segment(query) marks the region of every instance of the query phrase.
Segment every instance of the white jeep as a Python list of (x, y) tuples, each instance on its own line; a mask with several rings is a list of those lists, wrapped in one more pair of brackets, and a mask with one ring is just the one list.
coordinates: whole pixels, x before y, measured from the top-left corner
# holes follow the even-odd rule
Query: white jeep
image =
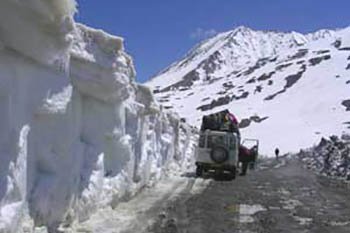
[(215, 171), (216, 175), (225, 172), (229, 172), (233, 180), (236, 176), (236, 166), (238, 162), (239, 145), (239, 141), (238, 136), (236, 133), (221, 131), (206, 130), (200, 133), (198, 146), (196, 150), (196, 176), (202, 176), (203, 172), (211, 171)]

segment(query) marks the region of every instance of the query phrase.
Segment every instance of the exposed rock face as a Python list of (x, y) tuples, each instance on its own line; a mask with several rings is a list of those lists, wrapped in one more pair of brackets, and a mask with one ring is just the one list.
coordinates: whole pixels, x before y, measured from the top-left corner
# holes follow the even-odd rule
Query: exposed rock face
[(301, 160), (306, 163), (306, 165), (308, 168), (316, 170), (322, 174), (329, 176), (335, 177), (339, 177), (350, 181), (350, 141), (348, 135), (343, 135), (342, 140), (335, 136), (333, 136), (328, 139), (323, 138), (317, 146), (308, 150), (301, 151), (298, 155)]
[(348, 100), (346, 100), (342, 101), (342, 105), (346, 108), (346, 111), (350, 111), (350, 99)]
[(331, 56), (329, 55), (325, 55), (327, 56), (313, 58), (309, 60), (311, 66), (314, 66), (320, 64), (323, 60), (327, 60), (331, 59)]
[(189, 87), (191, 87), (196, 80), (199, 80), (199, 76), (197, 72), (196, 71), (192, 71), (190, 72), (184, 76), (183, 80), (180, 81), (159, 91), (155, 90), (156, 93), (162, 92), (166, 92), (173, 89), (178, 89), (179, 87), (180, 91), (181, 91), (189, 89)]
[(263, 121), (268, 119), (268, 117), (265, 117), (261, 118), (258, 116), (252, 116), (249, 118), (245, 118), (240, 121), (238, 126), (240, 127), (238, 128), (246, 128), (250, 126), (252, 122), (259, 123), (263, 122)]

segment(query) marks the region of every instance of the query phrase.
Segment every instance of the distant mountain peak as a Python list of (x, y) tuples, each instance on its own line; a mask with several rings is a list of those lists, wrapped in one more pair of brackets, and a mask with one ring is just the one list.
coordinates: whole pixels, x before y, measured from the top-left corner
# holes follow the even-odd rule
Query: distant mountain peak
[[(197, 45), (182, 59), (174, 63), (163, 72), (147, 83), (155, 91), (156, 99), (166, 108), (173, 109), (190, 123), (198, 126), (203, 115), (222, 110), (227, 108), (233, 111), (242, 122), (242, 130), (245, 137), (260, 138), (264, 152), (273, 150), (272, 145), (277, 142), (286, 150), (290, 149), (290, 141), (295, 139), (300, 147), (304, 145), (308, 146), (320, 139), (321, 135), (338, 134), (344, 130), (348, 130), (348, 108), (343, 104), (349, 102), (350, 84), (350, 28), (331, 30), (320, 30), (314, 33), (304, 34), (295, 31), (287, 32), (253, 30), (242, 25), (230, 31), (221, 33)], [(281, 132), (289, 132), (281, 137)]]
[[(333, 44), (333, 46), (343, 46), (350, 43), (350, 28), (346, 29), (328, 30), (320, 30), (313, 33), (305, 34), (293, 31), (289, 32), (269, 31), (254, 30), (245, 26), (239, 26), (230, 31), (219, 33), (215, 36), (199, 43), (180, 60), (175, 62), (151, 79), (148, 84), (161, 89), (179, 82), (190, 72), (205, 66), (206, 68), (206, 74), (210, 76), (214, 70), (217, 74), (220, 69), (223, 73), (229, 70), (240, 70), (248, 64), (253, 65), (260, 59), (279, 56), (286, 53), (297, 53), (292, 51), (307, 47), (312, 43), (316, 42), (320, 45), (324, 43), (326, 47)], [(207, 69), (210, 66), (215, 66), (215, 69)], [(228, 70), (227, 65), (230, 67)]]
[(239, 26), (233, 29), (233, 32), (236, 33), (241, 33), (250, 32), (254, 30), (246, 26), (242, 25), (240, 26)]

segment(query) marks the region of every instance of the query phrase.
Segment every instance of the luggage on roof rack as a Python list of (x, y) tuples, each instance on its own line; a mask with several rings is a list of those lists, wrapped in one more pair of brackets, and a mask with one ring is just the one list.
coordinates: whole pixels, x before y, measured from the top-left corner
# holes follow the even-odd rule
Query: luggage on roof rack
[(204, 116), (203, 116), (202, 120), (201, 131), (210, 130), (221, 131), (234, 132), (239, 134), (238, 126), (235, 122), (231, 121), (229, 117), (230, 113), (227, 109), (222, 111)]

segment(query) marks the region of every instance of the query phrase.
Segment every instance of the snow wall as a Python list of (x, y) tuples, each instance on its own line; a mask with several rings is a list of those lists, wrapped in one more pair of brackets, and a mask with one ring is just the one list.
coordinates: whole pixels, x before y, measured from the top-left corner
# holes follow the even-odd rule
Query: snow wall
[(144, 187), (151, 186), (163, 177), (182, 171), (190, 166), (192, 153), (194, 149), (192, 129), (180, 122), (178, 116), (172, 113), (165, 112), (155, 103), (150, 90), (144, 86), (134, 82), (133, 78), (135, 74), (132, 60), (124, 51), (122, 38), (111, 36), (99, 30), (92, 29), (74, 22), (75, 2), (70, 0), (2, 0), (0, 4), (0, 156), (0, 233), (36, 232), (39, 226), (46, 232), (61, 232), (61, 228), (89, 218), (97, 209), (118, 204), (131, 198)]

